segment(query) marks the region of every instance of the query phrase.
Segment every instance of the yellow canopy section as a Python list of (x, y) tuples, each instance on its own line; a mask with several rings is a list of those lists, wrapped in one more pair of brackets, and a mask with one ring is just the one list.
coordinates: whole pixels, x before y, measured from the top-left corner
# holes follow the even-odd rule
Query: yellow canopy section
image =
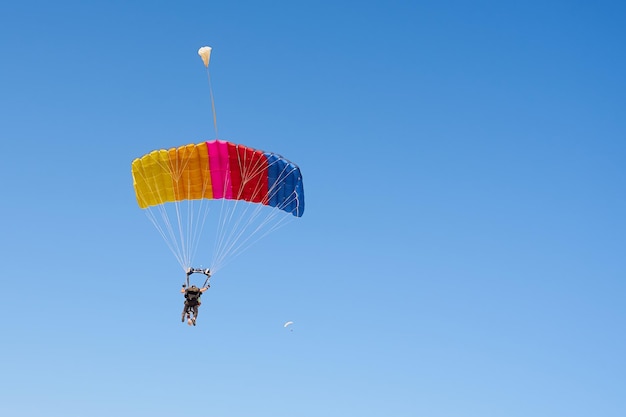
[(204, 198), (212, 199), (213, 195), (208, 156), (207, 144), (204, 142), (196, 145), (192, 144), (166, 150), (156, 150), (133, 161), (132, 168), (133, 182), (137, 200), (141, 209), (165, 203), (186, 200), (195, 200)]

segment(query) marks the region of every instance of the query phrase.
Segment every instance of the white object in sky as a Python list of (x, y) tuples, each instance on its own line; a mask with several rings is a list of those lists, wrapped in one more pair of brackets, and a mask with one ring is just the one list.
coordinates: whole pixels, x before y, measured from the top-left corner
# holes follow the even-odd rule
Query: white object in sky
[(212, 48), (208, 46), (203, 46), (205, 47), (201, 47), (198, 51), (199, 56), (201, 57), (204, 63), (205, 67), (209, 68), (208, 67), (210, 59), (210, 56)]

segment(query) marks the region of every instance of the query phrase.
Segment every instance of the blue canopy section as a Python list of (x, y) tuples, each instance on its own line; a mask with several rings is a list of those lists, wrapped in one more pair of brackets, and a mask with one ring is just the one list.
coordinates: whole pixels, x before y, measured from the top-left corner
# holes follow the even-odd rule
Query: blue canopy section
[(279, 155), (271, 153), (264, 153), (268, 161), (268, 194), (269, 200), (268, 205), (278, 208), (292, 214), (297, 217), (302, 217), (304, 210), (304, 195), (302, 177), (300, 170), (297, 166)]

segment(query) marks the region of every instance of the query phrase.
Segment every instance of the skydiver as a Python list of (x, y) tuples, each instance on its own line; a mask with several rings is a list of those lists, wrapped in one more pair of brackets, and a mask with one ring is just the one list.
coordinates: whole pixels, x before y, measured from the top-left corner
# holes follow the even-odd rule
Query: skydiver
[[(207, 276), (207, 279), (204, 287), (200, 288), (192, 284), (188, 289), (184, 283), (180, 292), (183, 293), (185, 298), (184, 307), (181, 320), (184, 323), (186, 314), (188, 318), (195, 327), (198, 314), (198, 309), (201, 304), (201, 296), (210, 286), (208, 281), (211, 275), (209, 269), (200, 271)], [(201, 272), (190, 268), (187, 272), (187, 279), (194, 272)]]

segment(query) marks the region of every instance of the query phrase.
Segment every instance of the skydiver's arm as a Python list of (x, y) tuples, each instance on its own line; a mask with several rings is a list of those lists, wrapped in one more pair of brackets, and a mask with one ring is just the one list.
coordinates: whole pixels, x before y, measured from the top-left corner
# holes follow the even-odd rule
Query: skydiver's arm
[(209, 287), (210, 289), (210, 285), (208, 283), (207, 286), (200, 289), (201, 294), (202, 293), (205, 292)]

